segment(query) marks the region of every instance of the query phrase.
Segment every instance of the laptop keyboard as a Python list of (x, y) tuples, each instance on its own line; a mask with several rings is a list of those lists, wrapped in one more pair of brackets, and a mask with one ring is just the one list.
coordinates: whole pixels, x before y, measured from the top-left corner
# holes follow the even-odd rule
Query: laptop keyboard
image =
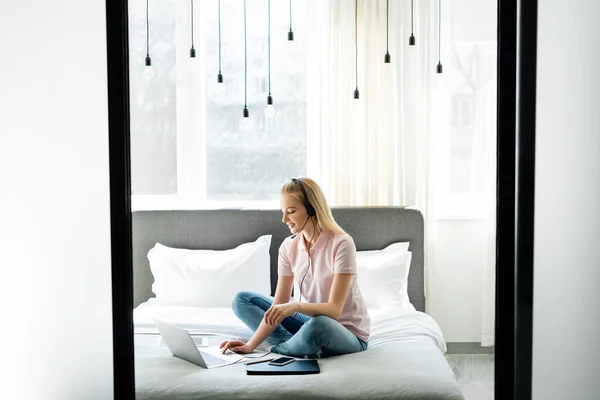
[(228, 363), (228, 361), (222, 359), (206, 353), (201, 351), (202, 357), (207, 365), (219, 365)]

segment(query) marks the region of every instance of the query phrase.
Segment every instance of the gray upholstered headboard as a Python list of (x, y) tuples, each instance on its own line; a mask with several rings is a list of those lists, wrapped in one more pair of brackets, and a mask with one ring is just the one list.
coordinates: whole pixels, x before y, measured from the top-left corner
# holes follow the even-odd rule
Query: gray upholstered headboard
[[(243, 243), (254, 241), (261, 235), (272, 234), (270, 253), (271, 259), (271, 296), (274, 292), (277, 280), (278, 248), (285, 238), (290, 235), (288, 228), (281, 221), (281, 210), (252, 210), (224, 209), (222, 210), (189, 210), (137, 211), (132, 213), (132, 234), (134, 297), (134, 307), (154, 296), (151, 287), (153, 280), (147, 256), (148, 251), (158, 242), (166, 246), (178, 248), (224, 250), (233, 248)], [(392, 243), (402, 241), (409, 241), (412, 258), (408, 283), (408, 291), (411, 302), (417, 310), (425, 312), (424, 279), (424, 221), (420, 211), (403, 207), (333, 207), (332, 213), (336, 221), (346, 232), (352, 236), (358, 251), (382, 249)]]

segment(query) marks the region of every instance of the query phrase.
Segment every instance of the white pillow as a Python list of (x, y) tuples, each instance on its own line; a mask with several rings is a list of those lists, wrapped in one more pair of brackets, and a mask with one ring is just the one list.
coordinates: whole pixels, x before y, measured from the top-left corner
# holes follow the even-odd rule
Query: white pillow
[(414, 309), (408, 295), (408, 278), (412, 256), (412, 252), (408, 251), (409, 242), (397, 242), (381, 250), (365, 251), (357, 251), (357, 278), (360, 291), (369, 309), (383, 309), (387, 308), (404, 309)]
[(253, 291), (266, 295), (270, 295), (270, 258), (269, 251), (272, 235), (263, 235), (253, 242), (243, 244), (229, 250), (196, 250), (172, 248), (158, 243), (148, 252), (148, 258), (154, 279), (152, 290), (156, 295), (156, 303), (163, 305), (176, 305), (206, 307), (223, 307), (230, 308), (235, 294), (240, 291), (246, 290)]

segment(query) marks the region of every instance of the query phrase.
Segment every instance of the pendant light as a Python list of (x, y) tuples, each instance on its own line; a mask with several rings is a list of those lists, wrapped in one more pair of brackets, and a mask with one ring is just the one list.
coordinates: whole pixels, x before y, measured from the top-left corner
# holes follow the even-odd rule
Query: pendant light
[(389, 0), (386, 0), (386, 53), (384, 58), (384, 62), (386, 63), (390, 63), (391, 61), (391, 57), (389, 53)]
[(275, 115), (275, 109), (273, 105), (273, 101), (271, 93), (271, 0), (268, 0), (268, 89), (267, 104), (264, 111), (266, 118), (273, 118)]
[(244, 0), (244, 15), (243, 13), (244, 21), (244, 101), (243, 116), (241, 126), (242, 131), (247, 131), (250, 129), (249, 112), (247, 108), (247, 44), (246, 21), (246, 5), (247, 1)]
[(218, 0), (218, 42), (219, 64), (219, 70), (217, 78), (217, 88), (216, 90), (218, 94), (225, 94), (225, 87), (223, 79), (221, 68), (221, 2), (222, 1)]
[(354, 99), (359, 99), (358, 80), (358, 54), (357, 33), (357, 1), (359, 0), (355, 0), (355, 77), (356, 87), (354, 93)]
[(441, 0), (438, 0), (438, 9), (439, 7), (438, 14), (438, 64), (436, 69), (438, 74), (441, 74), (443, 70), (441, 62)]
[(414, 0), (411, 0), (411, 34), (409, 40), (409, 45), (411, 46), (415, 46), (415, 38), (413, 32), (413, 21), (414, 17), (413, 4)]
[(199, 64), (198, 66), (198, 61), (196, 57), (196, 51), (194, 47), (194, 4), (193, 0), (190, 0), (191, 8), (191, 42), (190, 55), (189, 66), (191, 70), (198, 70)]
[(143, 74), (145, 78), (149, 80), (153, 78), (154, 77), (154, 73), (153, 69), (151, 65), (151, 58), (149, 54), (149, 29), (148, 6), (148, 0), (146, 0), (146, 34), (147, 54), (145, 58), (145, 65), (144, 72)]
[(292, 0), (289, 0), (289, 4), (290, 22), (290, 29), (288, 33), (288, 41), (293, 41), (294, 39), (294, 34), (292, 30)]

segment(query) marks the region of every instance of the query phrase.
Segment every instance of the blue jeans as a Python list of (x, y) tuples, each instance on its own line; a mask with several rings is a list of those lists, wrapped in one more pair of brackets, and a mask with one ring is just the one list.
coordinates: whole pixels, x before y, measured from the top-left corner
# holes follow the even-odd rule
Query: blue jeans
[[(295, 357), (314, 356), (320, 358), (363, 351), (367, 349), (368, 344), (335, 320), (329, 317), (321, 315), (310, 317), (300, 313), (296, 313), (291, 316), (285, 318), (266, 340), (269, 344), (276, 345), (270, 349), (276, 353)], [(256, 331), (263, 319), (265, 312), (271, 307), (273, 299), (255, 292), (243, 291), (236, 294), (232, 304), (233, 311), (250, 330)]]

